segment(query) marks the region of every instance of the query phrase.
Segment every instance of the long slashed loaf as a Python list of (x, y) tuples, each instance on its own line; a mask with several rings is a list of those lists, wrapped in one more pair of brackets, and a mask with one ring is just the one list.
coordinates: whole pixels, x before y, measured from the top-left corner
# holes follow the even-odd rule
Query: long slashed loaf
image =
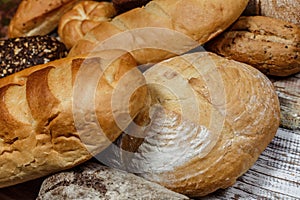
[(10, 38), (27, 36), (44, 35), (49, 33), (54, 30), (57, 26), (61, 16), (67, 11), (71, 9), (74, 5), (81, 0), (50, 0), (46, 1), (42, 0), (22, 0), (18, 7), (16, 12), (10, 22), (8, 31), (8, 35)]
[[(9, 186), (68, 168), (72, 167), (89, 159), (95, 154), (102, 150), (120, 135), (122, 130), (120, 127), (125, 126), (130, 123), (132, 118), (145, 106), (145, 100), (147, 96), (147, 89), (143, 86), (144, 78), (138, 69), (132, 56), (114, 51), (108, 51), (89, 56), (80, 56), (72, 58), (66, 58), (29, 68), (0, 80), (0, 187)], [(126, 119), (125, 114), (130, 115)]]
[[(157, 62), (172, 56), (184, 53), (189, 50), (194, 48), (198, 45), (203, 44), (223, 31), (227, 28), (241, 15), (249, 0), (229, 0), (225, 1), (217, 0), (152, 0), (144, 7), (134, 9), (117, 16), (110, 21), (102, 23), (87, 33), (83, 39), (78, 41), (76, 45), (70, 50), (69, 56), (95, 51), (100, 48), (122, 48), (127, 51), (131, 51), (138, 63), (142, 64), (150, 62)], [(190, 43), (191, 39), (195, 43)], [(180, 34), (184, 35), (187, 37), (180, 36)], [(104, 47), (101, 45), (105, 43)]]
[[(280, 116), (279, 101), (271, 81), (263, 74), (251, 66), (221, 57), (211, 53), (200, 52), (178, 56), (155, 65), (144, 73), (152, 99), (152, 105), (150, 111), (151, 122), (144, 127), (132, 126), (117, 140), (118, 147), (112, 145), (98, 157), (103, 163), (136, 173), (152, 181), (159, 183), (172, 190), (193, 197), (204, 196), (218, 189), (228, 187), (234, 184), (237, 178), (247, 171), (254, 163), (273, 138), (279, 126)], [(148, 114), (136, 120), (137, 124), (145, 124)]]

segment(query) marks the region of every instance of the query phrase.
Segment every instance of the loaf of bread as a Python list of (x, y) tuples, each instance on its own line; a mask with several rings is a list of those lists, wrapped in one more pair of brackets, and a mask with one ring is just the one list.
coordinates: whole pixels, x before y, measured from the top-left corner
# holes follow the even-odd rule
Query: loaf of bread
[(8, 35), (10, 38), (27, 36), (44, 35), (49, 33), (54, 30), (57, 26), (60, 18), (65, 12), (72, 8), (72, 7), (81, 0), (51, 0), (47, 1), (39, 0), (22, 0), (18, 7), (16, 12), (10, 22), (8, 30)]
[(0, 79), (6, 76), (17, 72), (29, 67), (34, 66), (39, 64), (43, 64), (61, 58), (66, 57), (67, 53), (67, 50), (64, 44), (54, 37), (46, 36), (38, 36), (22, 37), (5, 39), (0, 41)]
[(99, 50), (99, 49), (116, 48), (123, 49), (132, 53), (138, 63), (141, 64), (161, 61), (172, 56), (181, 54), (196, 47), (196, 45), (201, 45), (214, 37), (230, 26), (240, 15), (246, 7), (248, 0), (229, 0), (225, 1), (217, 0), (213, 1), (209, 0), (152, 0), (144, 7), (134, 9), (117, 16), (110, 21), (102, 23), (94, 28), (86, 34), (84, 38), (78, 41), (69, 52), (68, 56), (72, 56)]
[(136, 67), (136, 63), (130, 54), (119, 53), (118, 51), (109, 51), (92, 55), (61, 59), (29, 68), (0, 80), (0, 188), (23, 182), (65, 169), (72, 167), (89, 159), (94, 155), (105, 148), (120, 135), (122, 131), (121, 127), (126, 127), (134, 116), (144, 107), (147, 97), (147, 89), (144, 85), (145, 78)]
[(243, 14), (248, 16), (252, 16), (256, 15), (265, 16), (271, 17), (287, 21), (295, 24), (300, 25), (300, 1), (298, 0), (249, 0), (249, 2)]
[[(271, 81), (263, 74), (251, 66), (221, 57), (211, 53), (203, 52), (198, 52), (172, 58), (155, 65), (144, 73), (152, 99), (152, 105), (150, 111), (151, 122), (144, 126), (130, 126), (126, 131), (127, 137), (123, 137), (107, 149), (97, 157), (102, 163), (138, 174), (147, 179), (158, 183), (174, 191), (193, 197), (203, 196), (218, 189), (228, 187), (234, 184), (237, 178), (245, 172), (254, 164), (258, 157), (271, 141), (279, 127), (280, 115), (279, 101)], [(139, 119), (144, 124), (143, 117)]]
[(82, 1), (76, 5), (69, 11), (66, 12), (60, 19), (58, 26), (58, 35), (60, 36), (61, 40), (66, 46), (69, 49), (80, 39), (90, 30), (104, 21), (108, 21), (116, 15), (116, 11), (112, 3), (108, 2), (86, 1)]
[(226, 57), (232, 59), (249, 64), (268, 75), (281, 76), (288, 76), (300, 72), (300, 27), (288, 22), (273, 18), (262, 16), (241, 16), (231, 28), (212, 40), (206, 45), (206, 49)]

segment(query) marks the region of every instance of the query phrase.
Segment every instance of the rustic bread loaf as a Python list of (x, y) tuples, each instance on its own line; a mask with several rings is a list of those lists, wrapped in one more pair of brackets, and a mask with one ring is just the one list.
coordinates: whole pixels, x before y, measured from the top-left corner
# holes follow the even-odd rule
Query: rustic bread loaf
[(244, 15), (251, 15), (249, 16), (257, 15), (266, 16), (288, 21), (295, 24), (300, 25), (300, 1), (298, 0), (249, 0), (249, 2), (244, 12)]
[(38, 36), (22, 37), (0, 40), (0, 78), (4, 77), (22, 70), (26, 68), (40, 64), (42, 64), (61, 58), (66, 57), (67, 51), (65, 45), (54, 37), (46, 36)]
[[(155, 65), (144, 73), (152, 99), (152, 106), (150, 110), (151, 123), (143, 127), (130, 126), (125, 133), (130, 136), (123, 137), (97, 157), (102, 162), (110, 166), (116, 167), (136, 173), (149, 180), (159, 183), (172, 190), (193, 197), (203, 196), (218, 189), (228, 187), (234, 184), (237, 178), (249, 169), (254, 163), (273, 138), (279, 126), (280, 115), (278, 98), (271, 82), (266, 76), (251, 66), (221, 57), (211, 53), (202, 52), (183, 55), (167, 60)], [(139, 119), (144, 124), (143, 117)]]
[(206, 45), (206, 49), (226, 57), (232, 59), (249, 64), (268, 75), (281, 76), (288, 76), (300, 72), (300, 27), (298, 27), (294, 24), (273, 18), (262, 16), (241, 16), (232, 27), (211, 41)]
[[(138, 69), (132, 56), (114, 51), (108, 51), (94, 55), (60, 59), (49, 63), (29, 68), (0, 80), (0, 174), (0, 187), (5, 187), (40, 177), (58, 171), (72, 167), (89, 159), (94, 155), (105, 148), (120, 135), (122, 131), (121, 127), (126, 127), (132, 120), (124, 115), (126, 114), (133, 118), (145, 105), (148, 90), (143, 86), (144, 78)], [(142, 87), (136, 87), (138, 83)]]
[(9, 26), (8, 31), (8, 35), (10, 38), (26, 36), (42, 35), (46, 35), (52, 31), (57, 27), (60, 17), (67, 11), (72, 8), (72, 7), (81, 0), (52, 0), (48, 1), (38, 0), (22, 0), (18, 7), (17, 11), (11, 20)]
[(104, 21), (108, 21), (116, 15), (116, 11), (112, 3), (108, 2), (84, 1), (74, 6), (71, 10), (67, 11), (61, 18), (58, 25), (58, 35), (60, 36), (61, 40), (66, 46), (69, 49), (80, 39), (90, 30)]
[(152, 0), (144, 7), (131, 10), (115, 17), (109, 22), (104, 22), (99, 25), (86, 34), (84, 38), (78, 41), (69, 52), (69, 56), (72, 56), (105, 48), (119, 48), (127, 51), (131, 51), (139, 64), (157, 62), (172, 56), (181, 54), (196, 47), (196, 46), (204, 43), (211, 39), (223, 31), (237, 19), (243, 11), (249, 0), (226, 0), (228, 1), (215, 0)]

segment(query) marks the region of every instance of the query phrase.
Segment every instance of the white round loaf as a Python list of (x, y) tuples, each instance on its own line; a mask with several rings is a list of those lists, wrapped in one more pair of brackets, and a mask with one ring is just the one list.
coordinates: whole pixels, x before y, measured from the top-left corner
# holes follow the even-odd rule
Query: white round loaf
[[(158, 183), (174, 191), (193, 197), (203, 196), (221, 188), (226, 188), (235, 183), (236, 179), (244, 173), (254, 164), (258, 157), (267, 146), (274, 136), (279, 126), (279, 102), (271, 82), (260, 72), (251, 66), (223, 58), (211, 53), (197, 52), (173, 58), (162, 62), (152, 67), (144, 73), (152, 99), (152, 105), (150, 111), (151, 122), (145, 127), (132, 126), (119, 140), (117, 145), (113, 145), (102, 155), (98, 155), (99, 159), (109, 165), (127, 170), (138, 174), (147, 179)], [(136, 119), (137, 124), (142, 124), (147, 121), (147, 115)]]

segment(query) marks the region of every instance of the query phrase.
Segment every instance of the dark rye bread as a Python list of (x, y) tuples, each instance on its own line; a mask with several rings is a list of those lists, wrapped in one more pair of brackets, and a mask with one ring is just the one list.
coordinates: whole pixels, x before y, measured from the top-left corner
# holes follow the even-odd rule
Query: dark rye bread
[(114, 6), (118, 12), (118, 13), (122, 13), (137, 7), (140, 7), (145, 5), (151, 0), (112, 0), (112, 2)]
[(0, 78), (4, 77), (11, 74), (15, 73), (24, 69), (35, 65), (42, 64), (61, 58), (65, 57), (67, 54), (67, 50), (64, 44), (56, 39), (57, 38), (49, 36), (39, 36), (23, 37), (0, 40)]
[(300, 72), (300, 28), (295, 24), (269, 17), (261, 16), (242, 16), (233, 24), (231, 28), (221, 34), (206, 45), (206, 49), (213, 52), (231, 59), (246, 63), (258, 69), (267, 75), (282, 76), (288, 76)]

